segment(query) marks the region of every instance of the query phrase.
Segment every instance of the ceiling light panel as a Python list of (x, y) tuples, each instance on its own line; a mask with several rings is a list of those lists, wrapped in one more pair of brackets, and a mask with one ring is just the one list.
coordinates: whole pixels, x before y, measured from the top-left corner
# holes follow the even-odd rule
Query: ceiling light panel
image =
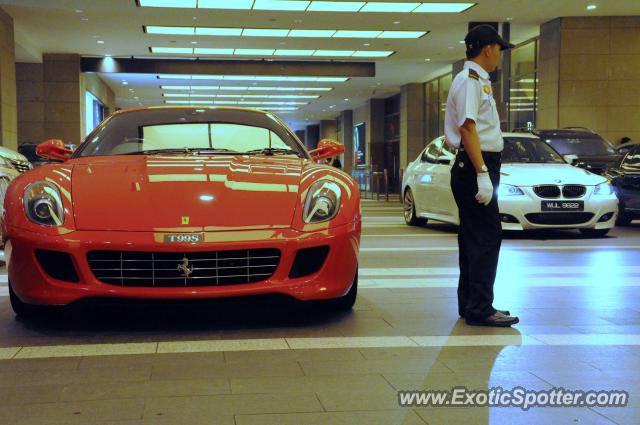
[(195, 54), (212, 55), (233, 55), (234, 53), (234, 49), (230, 49), (210, 48), (195, 48), (194, 51)]
[(291, 11), (305, 11), (309, 5), (310, 1), (289, 0), (255, 0), (253, 7), (254, 10), (268, 10)]
[(363, 6), (360, 12), (374, 12), (397, 13), (406, 13), (411, 12), (417, 8), (421, 3), (402, 3), (380, 2), (367, 2), (367, 4)]
[(193, 54), (194, 49), (193, 48), (171, 47), (150, 47), (150, 49), (152, 53), (166, 54)]
[(319, 12), (356, 12), (360, 10), (365, 4), (365, 2), (358, 2), (332, 1), (311, 1), (310, 5), (308, 6), (307, 11)]
[(284, 81), (307, 82), (345, 82), (349, 80), (349, 77), (326, 77), (304, 76), (255, 76), (233, 75), (196, 75), (174, 74), (161, 74), (156, 76), (159, 79), (171, 79), (194, 80), (215, 80), (238, 81)]
[(161, 47), (149, 47), (151, 53), (170, 54), (184, 54), (228, 56), (257, 56), (259, 57), (272, 56), (320, 57), (362, 57), (383, 58), (392, 55), (395, 51), (364, 51), (342, 50), (283, 50), (261, 49), (226, 49), (204, 48)]
[(414, 2), (383, 2), (371, 1), (367, 2), (355, 1), (312, 1), (290, 0), (158, 0), (138, 0), (138, 4), (142, 7), (196, 8), (207, 9), (252, 10), (261, 10), (323, 12), (352, 12), (403, 13), (460, 13), (465, 11), (477, 3), (452, 3), (446, 2), (436, 3)]
[(285, 37), (294, 38), (298, 37), (331, 38), (377, 38), (394, 39), (419, 38), (425, 35), (427, 31), (404, 31), (360, 30), (337, 30), (333, 29), (319, 30), (272, 29), (242, 28), (187, 27), (153, 26), (144, 26), (146, 33), (156, 34), (214, 36), (233, 36), (256, 37)]
[(313, 55), (315, 51), (313, 50), (285, 50), (279, 49), (281, 50), (276, 50), (275, 55), (278, 56), (311, 56)]
[(237, 91), (330, 91), (334, 88), (328, 87), (275, 87), (253, 86), (207, 86), (175, 85), (160, 85), (163, 90), (205, 90), (214, 91), (218, 90)]
[(423, 3), (412, 12), (419, 13), (458, 13), (462, 12), (475, 5), (475, 3)]
[(146, 33), (153, 34), (159, 34), (182, 35), (195, 35), (195, 27), (187, 27), (165, 26), (145, 26), (144, 29)]

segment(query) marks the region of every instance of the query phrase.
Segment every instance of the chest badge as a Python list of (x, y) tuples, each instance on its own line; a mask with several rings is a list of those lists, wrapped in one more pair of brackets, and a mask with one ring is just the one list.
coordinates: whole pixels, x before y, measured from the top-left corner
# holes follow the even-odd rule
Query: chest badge
[(488, 85), (484, 85), (483, 87), (483, 91), (488, 95), (491, 94), (491, 90)]

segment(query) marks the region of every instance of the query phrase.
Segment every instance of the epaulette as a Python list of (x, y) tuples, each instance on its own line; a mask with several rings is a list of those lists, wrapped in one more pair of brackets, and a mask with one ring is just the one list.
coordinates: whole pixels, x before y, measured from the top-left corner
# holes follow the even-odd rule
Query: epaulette
[(479, 74), (474, 70), (470, 68), (469, 69), (469, 78), (473, 78), (474, 79), (479, 80)]

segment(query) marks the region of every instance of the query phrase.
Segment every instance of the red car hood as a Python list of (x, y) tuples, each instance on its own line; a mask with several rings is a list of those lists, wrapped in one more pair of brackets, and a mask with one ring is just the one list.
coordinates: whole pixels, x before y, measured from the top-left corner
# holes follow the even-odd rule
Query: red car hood
[(296, 208), (302, 163), (302, 159), (285, 157), (239, 156), (192, 157), (172, 156), (121, 156), (81, 159), (74, 165), (72, 179), (72, 199), (77, 230), (172, 231), (259, 229), (290, 226)]

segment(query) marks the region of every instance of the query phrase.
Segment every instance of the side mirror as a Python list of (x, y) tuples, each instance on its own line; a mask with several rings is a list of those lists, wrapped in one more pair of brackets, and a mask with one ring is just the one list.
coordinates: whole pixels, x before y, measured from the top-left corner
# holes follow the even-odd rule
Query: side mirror
[(318, 144), (318, 148), (310, 151), (309, 152), (314, 162), (319, 162), (324, 159), (341, 154), (346, 150), (343, 145), (336, 141), (331, 139), (322, 139)]
[(68, 160), (72, 156), (73, 151), (65, 146), (62, 140), (56, 139), (51, 139), (37, 145), (36, 150), (37, 155), (46, 159), (50, 159), (64, 161)]
[(566, 162), (571, 165), (575, 165), (578, 159), (578, 156), (576, 155), (564, 155), (563, 157)]

